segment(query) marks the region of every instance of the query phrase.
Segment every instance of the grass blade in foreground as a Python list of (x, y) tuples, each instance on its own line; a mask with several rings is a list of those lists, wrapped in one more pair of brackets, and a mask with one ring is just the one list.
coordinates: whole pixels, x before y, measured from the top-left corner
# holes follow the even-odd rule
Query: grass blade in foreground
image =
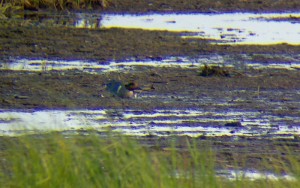
[[(268, 180), (250, 181), (246, 179), (240, 179), (235, 181), (231, 181), (217, 177), (214, 170), (215, 162), (214, 154), (208, 149), (204, 148), (200, 150), (198, 146), (193, 142), (186, 140), (189, 150), (185, 152), (179, 151), (171, 144), (170, 150), (153, 150), (142, 146), (131, 138), (120, 136), (115, 136), (101, 137), (95, 133), (92, 133), (87, 136), (67, 136), (57, 133), (52, 133), (47, 135), (38, 135), (24, 136), (15, 138), (3, 137), (0, 152), (1, 159), (0, 170), (0, 184), (4, 187), (150, 187), (241, 187), (299, 187), (299, 180), (295, 181), (272, 181)], [(299, 161), (294, 161), (294, 169), (299, 169)]]

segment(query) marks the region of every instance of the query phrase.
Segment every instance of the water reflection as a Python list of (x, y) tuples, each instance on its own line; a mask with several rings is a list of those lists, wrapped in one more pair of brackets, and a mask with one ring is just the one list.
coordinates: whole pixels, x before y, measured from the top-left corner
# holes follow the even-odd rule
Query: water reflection
[(90, 29), (101, 28), (101, 16), (100, 14), (70, 13), (61, 13), (37, 12), (31, 12), (24, 14), (23, 21), (24, 19), (24, 24), (22, 25), (31, 25), (41, 27), (45, 26), (46, 27), (61, 27), (82, 28), (86, 28)]
[(193, 14), (149, 14), (145, 15), (117, 14), (101, 14), (77, 13), (59, 14), (39, 13), (31, 14), (24, 14), (24, 19), (33, 25), (46, 26), (61, 26), (81, 28), (131, 28), (150, 30), (161, 30), (183, 32), (182, 38), (199, 38), (212, 40), (219, 44), (253, 44), (260, 45), (286, 43), (296, 45), (300, 45), (300, 32), (299, 21), (300, 13), (264, 13), (260, 14), (250, 13), (236, 13), (214, 14), (205, 14), (201, 13)]

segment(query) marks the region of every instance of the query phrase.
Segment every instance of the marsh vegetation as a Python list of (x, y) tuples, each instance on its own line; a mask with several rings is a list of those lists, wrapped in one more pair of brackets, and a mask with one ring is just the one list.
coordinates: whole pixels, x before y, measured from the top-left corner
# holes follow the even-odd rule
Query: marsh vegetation
[[(293, 173), (293, 178), (288, 179), (282, 178), (260, 178), (253, 180), (246, 177), (240, 176), (230, 180), (223, 176), (218, 176), (216, 170), (216, 159), (214, 153), (209, 146), (199, 148), (196, 142), (188, 139), (184, 140), (187, 147), (184, 151), (179, 149), (175, 143), (176, 138), (169, 142), (167, 147), (160, 149), (156, 147), (147, 147), (140, 144), (134, 139), (118, 135), (113, 135), (99, 136), (95, 131), (89, 131), (81, 135), (64, 135), (60, 133), (53, 133), (42, 135), (32, 135), (13, 138), (1, 137), (1, 154), (0, 181), (2, 187), (99, 187), (216, 187), (300, 187), (300, 163), (291, 156), (285, 162), (271, 157), (264, 165), (272, 166), (277, 169), (276, 173), (281, 175), (287, 173)], [(236, 168), (232, 166), (232, 171)]]

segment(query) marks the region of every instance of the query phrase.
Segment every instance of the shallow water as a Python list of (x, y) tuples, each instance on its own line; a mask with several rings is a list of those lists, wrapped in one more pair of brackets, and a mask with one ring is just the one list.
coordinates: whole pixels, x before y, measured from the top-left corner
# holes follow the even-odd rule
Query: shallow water
[[(213, 40), (212, 42), (219, 44), (234, 44), (238, 45), (247, 44), (264, 45), (271, 44), (286, 43), (294, 45), (300, 45), (300, 22), (294, 20), (300, 17), (300, 12), (292, 12), (290, 13), (209, 13), (179, 14), (175, 13), (169, 14), (109, 14), (71, 13), (67, 15), (56, 15), (49, 14), (25, 15), (27, 20), (36, 25), (59, 26), (63, 25), (68, 27), (85, 28), (128, 28), (151, 30), (158, 30), (178, 32), (182, 32), (182, 38), (193, 38), (193, 37)], [(293, 19), (288, 19), (292, 17)], [(188, 34), (184, 32), (189, 32)]]
[[(300, 135), (300, 118), (293, 113), (283, 113), (282, 109), (288, 109), (292, 107), (295, 111), (300, 110), (299, 94), (299, 90), (279, 90), (260, 90), (260, 96), (255, 95), (256, 91), (247, 91), (239, 90), (222, 92), (222, 97), (217, 93), (207, 96), (199, 97), (183, 92), (176, 93), (176, 98), (181, 100), (175, 102), (170, 96), (161, 94), (161, 95), (145, 92), (140, 94), (136, 100), (142, 100), (149, 101), (154, 100), (164, 103), (177, 103), (174, 105), (179, 107), (185, 105), (194, 106), (194, 104), (201, 104), (202, 108), (194, 109), (157, 109), (154, 111), (148, 111), (129, 109), (76, 110), (74, 111), (54, 110), (32, 111), (0, 110), (0, 134), (5, 135), (14, 135), (37, 132), (86, 130), (91, 128), (103, 132), (109, 129), (129, 135), (142, 136), (154, 135), (159, 136), (182, 135), (194, 137), (203, 136), (239, 136), (273, 138), (293, 138)], [(96, 62), (70, 61), (26, 60), (27, 59), (16, 60), (11, 63), (5, 64), (1, 64), (1, 69), (12, 70), (39, 71), (76, 69), (82, 71), (99, 74), (111, 71), (134, 71), (142, 67), (179, 67), (189, 69), (197, 69), (205, 63), (223, 65), (235, 67), (240, 69), (255, 68), (273, 68), (296, 69), (300, 66), (300, 56), (296, 55), (280, 54), (282, 55), (259, 54), (259, 58), (274, 58), (271, 63), (261, 62), (256, 60), (257, 55), (248, 55), (235, 56), (227, 55), (204, 55), (194, 59), (190, 59), (186, 57), (172, 57), (156, 61), (152, 60), (138, 61), (130, 60), (122, 62), (109, 62), (105, 64), (100, 64)], [(249, 98), (240, 98), (240, 92), (250, 92), (254, 94)], [(233, 121), (240, 122), (242, 126), (225, 126), (225, 124)], [(263, 112), (256, 108), (258, 104), (265, 107)], [(254, 103), (251, 105), (246, 105), (248, 100)], [(282, 98), (289, 99), (283, 103)], [(279, 96), (274, 98), (269, 96)]]
[[(280, 181), (297, 181), (296, 177), (290, 174), (277, 174), (270, 172), (265, 172), (254, 170), (246, 170), (248, 169), (242, 170), (218, 170), (217, 168), (216, 172), (216, 176), (222, 178), (224, 178), (230, 181), (243, 180), (254, 181), (261, 180)], [(188, 174), (185, 173), (187, 172), (181, 172), (183, 173), (176, 171), (178, 172), (174, 173), (177, 178), (181, 178), (181, 177), (185, 178), (189, 178), (191, 176)], [(197, 179), (197, 172), (196, 175), (194, 174), (195, 175)]]
[(269, 172), (262, 172), (254, 170), (217, 170), (216, 172), (217, 176), (226, 178), (227, 179), (234, 181), (237, 180), (248, 180), (252, 181), (259, 180), (268, 180), (277, 181), (282, 180), (293, 181), (297, 181), (297, 179), (293, 176), (288, 174), (280, 175)]
[[(216, 111), (193, 110), (188, 109), (182, 110), (163, 110), (147, 111), (116, 109), (104, 109), (100, 110), (48, 110), (34, 111), (0, 110), (0, 134), (10, 136), (29, 133), (55, 131), (70, 131), (95, 129), (100, 132), (105, 132), (110, 130), (122, 133), (127, 135), (140, 136), (160, 136), (183, 135), (194, 137), (203, 136), (243, 136), (263, 138), (293, 138), (297, 135), (300, 135), (300, 127), (296, 125), (300, 123), (300, 117), (292, 117), (286, 116), (281, 118), (268, 114), (263, 114), (253, 111), (222, 111), (214, 110)], [(227, 126), (226, 123), (233, 121), (240, 122), (242, 125), (234, 126)], [(285, 121), (292, 121), (296, 126), (286, 125)]]
[(130, 28), (152, 30), (163, 30), (179, 32), (193, 32), (187, 35), (183, 34), (182, 37), (187, 38), (195, 37), (199, 38), (215, 40), (216, 43), (235, 44), (253, 44), (260, 45), (284, 43), (299, 45), (300, 43), (300, 23), (292, 21), (294, 20), (276, 21), (271, 18), (288, 18), (291, 16), (296, 17), (300, 17), (300, 13), (272, 13), (274, 14), (266, 13), (259, 14), (251, 13), (236, 13), (214, 14), (205, 14), (201, 13), (195, 14), (173, 14), (160, 14), (138, 15), (132, 15), (128, 14), (116, 15), (106, 14), (102, 16), (101, 25), (104, 28), (111, 28), (115, 27), (122, 28)]
[[(11, 62), (7, 63), (0, 62), (0, 70), (30, 71), (47, 71), (56, 70), (60, 71), (69, 70), (78, 70), (91, 73), (103, 73), (117, 71), (134, 71), (143, 67), (169, 67), (191, 69), (197, 69), (205, 64), (232, 67), (244, 70), (248, 68), (261, 69), (269, 68), (270, 69), (276, 68), (277, 69), (300, 69), (300, 55), (280, 54), (275, 55), (273, 54), (255, 54), (249, 55), (245, 54), (243, 55), (200, 55), (197, 57), (192, 58), (188, 57), (173, 57), (157, 60), (147, 60), (139, 61), (131, 59), (121, 62), (115, 62), (115, 61), (104, 63), (89, 61), (58, 61), (43, 59), (32, 60), (24, 59), (19, 59), (11, 60)], [(257, 60), (257, 57), (261, 58), (263, 60)], [(271, 62), (266, 63), (265, 59)]]

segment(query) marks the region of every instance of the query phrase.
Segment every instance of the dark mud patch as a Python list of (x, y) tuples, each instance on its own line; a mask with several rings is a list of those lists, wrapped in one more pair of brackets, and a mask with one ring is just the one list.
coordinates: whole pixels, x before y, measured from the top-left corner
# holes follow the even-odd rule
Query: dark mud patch
[(205, 41), (200, 41), (188, 42), (190, 41), (180, 39), (179, 34), (166, 32), (151, 32), (139, 30), (107, 29), (99, 29), (95, 30), (83, 29), (61, 28), (41, 28), (19, 27), (8, 27), (0, 29), (1, 55), (3, 57), (16, 57), (39, 58), (43, 57), (45, 58), (66, 59), (97, 60), (101, 62), (109, 60), (122, 60), (126, 58), (133, 57), (137, 59), (142, 59), (147, 57), (154, 58), (165, 56), (182, 55), (186, 53), (192, 54), (196, 54), (200, 51), (205, 48)]
[(279, 0), (276, 1), (272, 0), (221, 0), (217, 1), (205, 0), (191, 0), (187, 1), (181, 0), (177, 0), (145, 1), (123, 0), (114, 0), (111, 6), (110, 6), (104, 11), (113, 12), (127, 12), (134, 13), (157, 12), (221, 12), (244, 11), (262, 12), (287, 11), (295, 11), (299, 10), (300, 2), (296, 0), (289, 1)]
[(199, 39), (184, 39), (180, 37), (181, 33), (156, 31), (148, 31), (132, 29), (79, 29), (59, 27), (34, 27), (11, 26), (7, 27), (0, 27), (0, 53), (2, 61), (7, 61), (10, 57), (29, 58), (29, 59), (40, 58), (71, 60), (77, 59), (82, 60), (94, 60), (102, 63), (111, 60), (122, 60), (132, 58), (136, 60), (141, 60), (147, 58), (158, 59), (169, 56), (180, 56), (184, 55), (194, 57), (196, 57), (201, 54), (241, 54), (245, 53), (250, 54), (254, 53), (293, 54), (299, 54), (300, 47), (286, 44), (257, 46), (253, 45), (233, 46), (235, 45), (217, 45), (209, 44), (208, 41)]

